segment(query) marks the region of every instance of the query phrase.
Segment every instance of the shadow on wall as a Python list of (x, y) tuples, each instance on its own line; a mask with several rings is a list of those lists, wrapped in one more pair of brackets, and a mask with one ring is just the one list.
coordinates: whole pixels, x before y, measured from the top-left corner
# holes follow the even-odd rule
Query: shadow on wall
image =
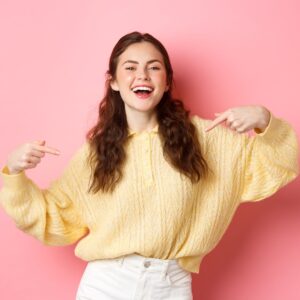
[(201, 61), (197, 61), (198, 67), (192, 64), (192, 62), (184, 60), (184, 55), (187, 55), (187, 53), (181, 55), (176, 57), (178, 58), (172, 60), (172, 64), (174, 71), (174, 85), (173, 94), (175, 98), (182, 100), (186, 108), (192, 112), (197, 114), (201, 117), (205, 117), (212, 114), (210, 112), (213, 110), (219, 110), (212, 105), (215, 101), (212, 91), (217, 88), (208, 88), (213, 85), (213, 76), (209, 75), (209, 70), (206, 68), (204, 62), (202, 67), (200, 69), (199, 65), (201, 65)]

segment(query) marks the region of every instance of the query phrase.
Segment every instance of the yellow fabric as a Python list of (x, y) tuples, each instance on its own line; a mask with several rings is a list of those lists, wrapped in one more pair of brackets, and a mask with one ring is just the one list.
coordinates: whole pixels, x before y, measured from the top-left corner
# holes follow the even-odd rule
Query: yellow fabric
[(211, 171), (206, 180), (193, 184), (184, 176), (177, 172), (164, 158), (157, 126), (148, 132), (135, 132), (131, 130), (129, 142), (126, 146), (127, 158), (124, 168), (124, 177), (113, 193), (107, 194), (100, 192), (95, 195), (87, 193), (91, 171), (86, 161), (90, 144), (84, 143), (75, 153), (61, 176), (50, 184), (49, 188), (41, 189), (23, 172), (10, 176), (5, 165), (1, 170), (3, 185), (0, 194), (0, 201), (7, 214), (13, 218), (18, 228), (49, 245), (67, 245), (79, 241), (75, 249), (75, 254), (82, 259), (88, 261), (98, 259), (112, 258), (132, 253), (136, 253), (149, 257), (165, 259), (178, 259), (178, 263), (189, 272), (199, 273), (201, 261), (218, 243), (228, 226), (239, 204), (249, 201), (258, 201), (268, 197), (295, 178), (299, 174), (298, 161), (298, 145), (295, 132), (287, 122), (272, 115), (266, 130), (260, 134), (257, 129), (254, 136), (237, 133), (221, 125), (208, 132), (203, 131), (212, 122), (194, 115), (191, 119), (197, 129), (202, 151)]

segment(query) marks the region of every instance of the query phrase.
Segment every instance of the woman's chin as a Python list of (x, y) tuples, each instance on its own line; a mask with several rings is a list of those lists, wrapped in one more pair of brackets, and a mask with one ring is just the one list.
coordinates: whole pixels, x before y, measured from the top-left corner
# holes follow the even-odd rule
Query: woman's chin
[(126, 105), (128, 110), (133, 110), (145, 113), (148, 112), (152, 112), (154, 110), (158, 103), (154, 103), (151, 101), (147, 101), (149, 102), (143, 101), (145, 102), (130, 104), (124, 104)]

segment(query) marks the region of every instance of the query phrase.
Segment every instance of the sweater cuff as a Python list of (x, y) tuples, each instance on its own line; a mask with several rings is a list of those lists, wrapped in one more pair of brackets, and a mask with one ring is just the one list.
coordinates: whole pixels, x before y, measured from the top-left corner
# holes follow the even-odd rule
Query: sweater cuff
[(0, 171), (0, 176), (2, 177), (3, 181), (3, 187), (16, 189), (20, 189), (25, 188), (26, 184), (28, 183), (28, 179), (24, 171), (19, 172), (21, 173), (13, 174), (9, 174), (9, 171), (7, 166), (4, 166)]
[(287, 135), (289, 135), (291, 130), (292, 130), (291, 126), (286, 122), (284, 120), (277, 118), (271, 113), (269, 123), (263, 132), (262, 133), (260, 129), (256, 128), (254, 130), (256, 134), (255, 137), (262, 141), (267, 143), (270, 144), (276, 144), (276, 143)]

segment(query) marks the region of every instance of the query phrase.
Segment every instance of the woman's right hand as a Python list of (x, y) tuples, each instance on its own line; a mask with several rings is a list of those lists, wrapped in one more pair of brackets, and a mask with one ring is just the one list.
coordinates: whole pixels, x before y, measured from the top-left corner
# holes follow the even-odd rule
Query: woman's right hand
[(40, 163), (42, 157), (44, 157), (46, 152), (47, 153), (58, 155), (60, 154), (59, 150), (54, 148), (45, 146), (45, 141), (34, 141), (36, 142), (31, 142), (23, 144), (12, 152), (9, 156), (6, 165), (8, 169), (10, 174), (16, 174), (26, 169), (35, 168), (38, 163)]

